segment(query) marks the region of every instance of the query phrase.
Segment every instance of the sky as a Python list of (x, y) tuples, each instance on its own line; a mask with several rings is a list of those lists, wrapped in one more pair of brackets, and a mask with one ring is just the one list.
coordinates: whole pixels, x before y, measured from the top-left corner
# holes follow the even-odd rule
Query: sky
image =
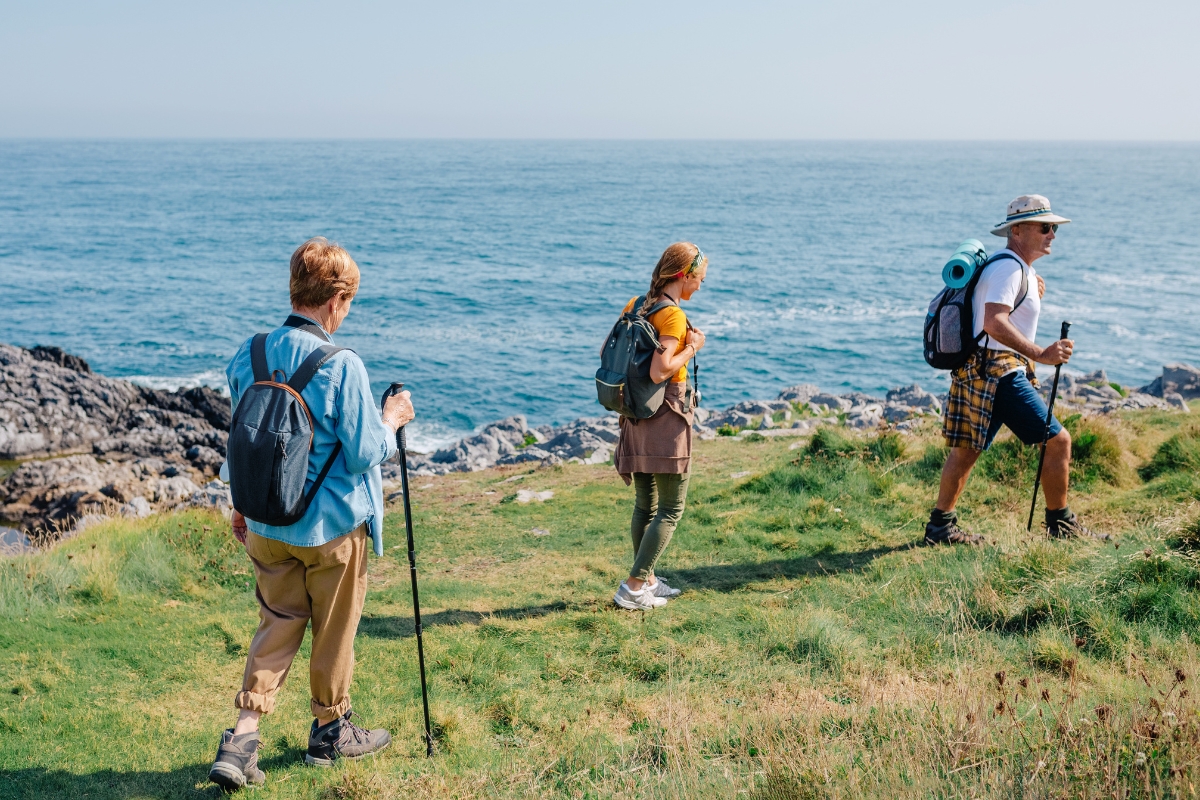
[(8, 2), (0, 32), (0, 138), (361, 138), (1195, 140), (1200, 139), (1200, 59), (1191, 40), (1200, 28), (1200, 3), (1190, 0), (1131, 3), (1085, 0), (760, 2), (437, 2), (132, 2)]

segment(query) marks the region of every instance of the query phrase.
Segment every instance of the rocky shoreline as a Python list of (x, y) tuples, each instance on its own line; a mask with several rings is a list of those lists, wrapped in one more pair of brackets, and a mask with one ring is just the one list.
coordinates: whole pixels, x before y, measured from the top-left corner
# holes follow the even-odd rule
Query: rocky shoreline
[[(110, 515), (143, 517), (159, 511), (202, 506), (229, 512), (228, 487), (216, 478), (224, 458), (231, 413), (228, 398), (205, 386), (170, 393), (95, 374), (84, 360), (53, 347), (23, 348), (0, 344), (0, 460), (18, 463), (0, 484), (0, 516), (12, 527), (0, 542), (0, 552), (46, 544)], [(944, 399), (913, 385), (891, 390), (883, 399), (859, 392), (832, 394), (808, 383), (785, 388), (775, 399), (744, 401), (722, 410), (697, 409), (695, 435), (702, 440), (724, 435), (804, 436), (822, 425), (843, 425), (862, 430), (888, 427), (905, 432), (925, 417), (940, 415)], [(413, 476), (436, 475), (520, 464), (547, 466), (565, 463), (606, 463), (611, 459), (619, 431), (616, 415), (582, 418), (563, 425), (530, 427), (520, 414), (486, 426), (480, 432), (429, 454), (410, 453), (409, 463)], [(1187, 411), (1187, 401), (1200, 397), (1200, 370), (1185, 364), (1170, 364), (1150, 384), (1134, 389), (1110, 382), (1102, 370), (1088, 375), (1064, 374), (1059, 391), (1061, 413), (1105, 414), (1124, 409), (1160, 408)], [(385, 482), (398, 482), (398, 465), (389, 462), (384, 468)]]

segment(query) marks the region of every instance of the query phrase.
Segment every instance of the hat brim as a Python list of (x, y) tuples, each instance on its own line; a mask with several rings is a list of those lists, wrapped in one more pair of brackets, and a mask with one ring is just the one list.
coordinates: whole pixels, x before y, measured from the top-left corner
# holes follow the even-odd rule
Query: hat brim
[(992, 234), (998, 236), (1005, 236), (1012, 226), (1028, 222), (1034, 222), (1056, 224), (1066, 224), (1071, 222), (1071, 220), (1052, 213), (1051, 211), (1044, 214), (1027, 217), (1016, 220), (1006, 222), (996, 226), (991, 231)]

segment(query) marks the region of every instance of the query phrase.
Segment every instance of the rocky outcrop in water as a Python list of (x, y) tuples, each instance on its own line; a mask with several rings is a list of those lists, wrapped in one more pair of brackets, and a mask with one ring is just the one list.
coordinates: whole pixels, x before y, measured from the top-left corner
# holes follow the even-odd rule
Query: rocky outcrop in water
[(0, 459), (25, 461), (0, 484), (0, 517), (27, 529), (69, 528), (73, 521), (90, 514), (120, 512), (142, 517), (152, 510), (193, 502), (211, 504), (212, 489), (202, 488), (216, 476), (224, 457), (231, 412), (228, 399), (206, 386), (173, 392), (154, 390), (93, 373), (85, 360), (51, 347), (27, 349), (0, 344)]

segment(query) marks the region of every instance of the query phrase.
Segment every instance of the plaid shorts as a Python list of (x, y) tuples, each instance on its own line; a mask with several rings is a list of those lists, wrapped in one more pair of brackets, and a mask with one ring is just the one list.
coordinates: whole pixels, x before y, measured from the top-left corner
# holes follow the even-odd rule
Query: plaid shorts
[(1038, 385), (1031, 362), (1026, 357), (1011, 351), (980, 348), (967, 363), (952, 372), (952, 380), (943, 420), (943, 434), (949, 447), (962, 447), (980, 451), (986, 449), (997, 387), (1001, 378), (1015, 369), (1023, 369), (1034, 387)]

